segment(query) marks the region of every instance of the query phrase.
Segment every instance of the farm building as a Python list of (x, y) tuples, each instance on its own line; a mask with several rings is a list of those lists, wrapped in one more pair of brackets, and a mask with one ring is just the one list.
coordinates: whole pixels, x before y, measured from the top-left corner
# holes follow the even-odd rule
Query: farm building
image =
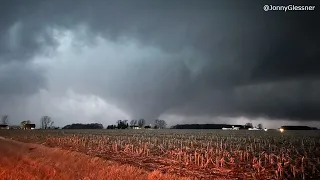
[(9, 129), (9, 126), (5, 124), (0, 124), (0, 129)]
[(232, 126), (231, 128), (227, 127), (222, 128), (222, 130), (239, 130), (241, 128), (239, 127)]
[(24, 129), (35, 129), (35, 126), (37, 125), (33, 124), (25, 124), (24, 127)]

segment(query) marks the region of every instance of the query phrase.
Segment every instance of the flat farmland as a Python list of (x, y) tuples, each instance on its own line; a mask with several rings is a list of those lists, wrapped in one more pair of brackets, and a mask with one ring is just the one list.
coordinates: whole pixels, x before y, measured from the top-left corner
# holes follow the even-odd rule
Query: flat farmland
[(149, 172), (158, 171), (165, 174), (194, 179), (318, 179), (320, 176), (320, 131), (286, 131), (282, 133), (275, 131), (249, 131), (245, 130), (233, 131), (211, 130), (171, 130), (166, 130), (0, 130), (0, 136), (11, 139), (27, 143), (41, 144), (45, 146), (83, 153), (91, 157), (98, 157), (104, 159), (113, 161), (121, 164), (134, 166)]

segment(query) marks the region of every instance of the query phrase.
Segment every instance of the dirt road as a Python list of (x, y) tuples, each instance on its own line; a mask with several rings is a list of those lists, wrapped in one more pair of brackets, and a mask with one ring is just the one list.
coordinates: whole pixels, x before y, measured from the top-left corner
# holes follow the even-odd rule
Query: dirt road
[(46, 179), (69, 180), (81, 180), (79, 179), (88, 180), (122, 180), (124, 179), (129, 180), (133, 179), (138, 180), (170, 179), (183, 179), (167, 175), (164, 175), (158, 172), (148, 172), (138, 168), (128, 165), (121, 165), (115, 162), (107, 161), (96, 157), (92, 157), (79, 153), (70, 151), (62, 150), (58, 148), (49, 148), (41, 145), (24, 143), (2, 138), (0, 136), (0, 180), (42, 180)]

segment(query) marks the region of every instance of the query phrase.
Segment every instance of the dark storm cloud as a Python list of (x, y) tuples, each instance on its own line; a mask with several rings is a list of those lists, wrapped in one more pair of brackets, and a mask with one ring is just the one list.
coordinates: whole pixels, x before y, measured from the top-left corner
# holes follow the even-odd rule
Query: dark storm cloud
[(318, 120), (318, 105), (320, 102), (320, 97), (317, 92), (320, 90), (320, 81), (300, 80), (293, 80), (289, 81), (280, 81), (249, 85), (236, 87), (231, 89), (215, 90), (208, 89), (204, 91), (197, 92), (193, 101), (185, 104), (181, 107), (173, 111), (186, 115), (199, 115), (208, 113), (214, 116), (220, 116), (235, 117), (244, 116), (250, 118), (264, 117), (268, 119), (280, 119), (303, 120)]
[(48, 46), (53, 46), (54, 42), (52, 37), (51, 31), (47, 29), (48, 25), (46, 21), (41, 21), (37, 15), (33, 17), (33, 14), (37, 6), (34, 1), (30, 1), (30, 3), (27, 1), (7, 1), (1, 3), (0, 10), (0, 59), (2, 63), (6, 61), (24, 60), (28, 60), (33, 57), (34, 54), (45, 50), (44, 48)]
[[(174, 59), (163, 59), (156, 57), (150, 62), (143, 61), (130, 64), (132, 68), (119, 71), (122, 82), (117, 83), (114, 87), (109, 87), (108, 92), (104, 89), (93, 92), (103, 96), (112, 97), (114, 102), (119, 104), (135, 116), (151, 118), (155, 118), (165, 112), (193, 115), (220, 116), (239, 116), (243, 115), (251, 117), (266, 116), (270, 118), (279, 118), (299, 120), (319, 120), (320, 114), (319, 93), (319, 49), (320, 31), (318, 18), (319, 16), (318, 3), (309, 1), (304, 4), (296, 3), (296, 5), (316, 5), (315, 11), (264, 12), (262, 8), (265, 3), (250, 1), (245, 2), (227, 1), (102, 1), (95, 0), (89, 1), (75, 1), (67, 0), (45, 1), (31, 0), (27, 1), (8, 1), (1, 6), (0, 17), (0, 59), (2, 63), (15, 60), (30, 60), (35, 54), (46, 53), (46, 47), (54, 47), (58, 44), (53, 37), (52, 28), (75, 29), (80, 25), (88, 27), (90, 32), (84, 41), (91, 40), (97, 35), (116, 41), (122, 36), (134, 37), (146, 46), (154, 46), (162, 49), (165, 53), (172, 54), (178, 53), (186, 49), (190, 49), (191, 55)], [(288, 5), (288, 3), (273, 1), (266, 4), (281, 5)], [(33, 75), (29, 79), (37, 82), (41, 79)], [(91, 86), (98, 86), (90, 80)], [(97, 82), (103, 83), (103, 78)]]
[(22, 95), (27, 95), (32, 94), (36, 92), (41, 88), (45, 87), (45, 81), (43, 75), (42, 77), (43, 72), (42, 69), (37, 69), (39, 68), (32, 67), (24, 63), (11, 63), (1, 66), (0, 67), (0, 94), (1, 96)]

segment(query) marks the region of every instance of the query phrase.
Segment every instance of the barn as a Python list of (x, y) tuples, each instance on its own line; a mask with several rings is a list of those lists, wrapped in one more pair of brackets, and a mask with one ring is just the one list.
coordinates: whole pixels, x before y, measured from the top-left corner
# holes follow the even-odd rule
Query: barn
[(25, 124), (24, 127), (24, 129), (35, 129), (36, 125), (34, 124)]
[(0, 129), (9, 129), (9, 126), (5, 124), (0, 124)]

